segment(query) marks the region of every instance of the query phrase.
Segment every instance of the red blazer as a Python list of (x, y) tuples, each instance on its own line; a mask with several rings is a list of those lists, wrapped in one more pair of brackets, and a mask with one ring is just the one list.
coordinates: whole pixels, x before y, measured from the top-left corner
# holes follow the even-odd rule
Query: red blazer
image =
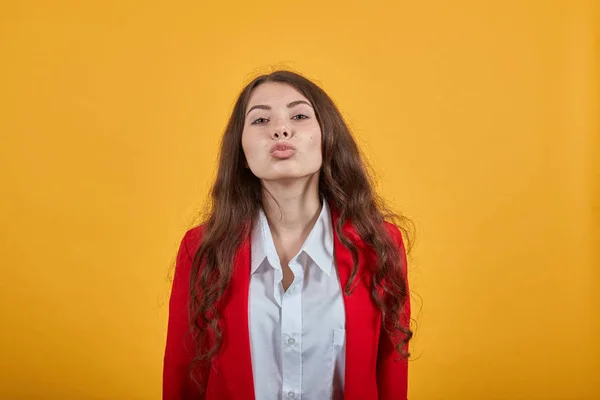
[[(208, 378), (205, 395), (201, 396), (195, 384), (189, 377), (189, 366), (193, 356), (194, 345), (190, 338), (188, 320), (189, 276), (193, 257), (200, 244), (203, 226), (188, 230), (180, 244), (170, 300), (167, 338), (164, 359), (163, 382), (163, 400), (189, 400), (193, 399), (216, 400), (254, 400), (254, 391), (248, 323), (248, 302), (250, 275), (250, 237), (246, 239), (239, 248), (235, 261), (234, 271), (230, 285), (230, 298), (221, 311), (223, 331), (222, 346), (214, 361), (214, 367), (207, 370)], [(346, 359), (344, 400), (401, 400), (407, 398), (407, 384), (408, 366), (406, 360), (401, 360), (381, 325), (381, 312), (371, 299), (369, 277), (366, 266), (375, 264), (375, 253), (363, 245), (351, 223), (347, 222), (343, 228), (343, 233), (359, 247), (359, 271), (354, 281), (354, 291), (348, 296), (344, 295), (346, 318)], [(343, 289), (348, 281), (353, 265), (351, 253), (343, 246), (334, 230), (334, 253), (340, 281)], [(405, 250), (398, 227), (386, 222), (388, 230), (398, 246), (405, 262)], [(410, 304), (407, 300), (401, 322), (407, 326), (410, 318)], [(332, 208), (332, 219), (335, 227), (339, 215)]]

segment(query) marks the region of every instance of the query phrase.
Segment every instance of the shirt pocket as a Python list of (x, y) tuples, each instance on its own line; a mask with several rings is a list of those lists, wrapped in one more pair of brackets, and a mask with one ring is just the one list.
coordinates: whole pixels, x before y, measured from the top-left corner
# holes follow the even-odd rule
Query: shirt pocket
[(345, 329), (334, 329), (333, 332), (333, 336), (332, 345), (334, 349), (337, 348), (343, 347), (345, 343), (346, 331)]
[(341, 399), (343, 398), (344, 386), (345, 362), (345, 349), (346, 329), (334, 329), (333, 332), (329, 351), (330, 357), (331, 391), (330, 398), (334, 400)]

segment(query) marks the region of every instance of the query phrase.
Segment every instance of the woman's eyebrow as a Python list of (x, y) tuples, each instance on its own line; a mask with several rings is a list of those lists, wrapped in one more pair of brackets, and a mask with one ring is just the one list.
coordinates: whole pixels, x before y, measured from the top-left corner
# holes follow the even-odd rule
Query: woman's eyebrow
[[(290, 108), (294, 107), (300, 104), (305, 104), (311, 107), (312, 109), (312, 105), (308, 102), (304, 100), (297, 100), (287, 104), (287, 107)], [(247, 115), (253, 110), (255, 109), (272, 110), (271, 106), (265, 105), (254, 105), (248, 110)]]
[(311, 107), (312, 109), (312, 105), (308, 102), (304, 100), (297, 100), (292, 102), (287, 105), (288, 108), (291, 108), (297, 105), (301, 104), (305, 104)]

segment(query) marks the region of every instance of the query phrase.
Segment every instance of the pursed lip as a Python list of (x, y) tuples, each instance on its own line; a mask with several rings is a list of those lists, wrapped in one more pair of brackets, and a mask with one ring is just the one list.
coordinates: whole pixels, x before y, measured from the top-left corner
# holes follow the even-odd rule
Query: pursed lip
[(288, 143), (277, 143), (271, 147), (270, 152), (272, 153), (276, 151), (295, 150), (295, 147), (292, 145)]

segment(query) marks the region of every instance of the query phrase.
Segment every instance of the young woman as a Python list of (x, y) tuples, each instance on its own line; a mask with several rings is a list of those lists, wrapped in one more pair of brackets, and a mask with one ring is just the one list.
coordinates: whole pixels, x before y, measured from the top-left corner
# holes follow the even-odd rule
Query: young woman
[(164, 363), (163, 399), (250, 400), (310, 400), (343, 399), (348, 400), (407, 399), (407, 366), (410, 311), (405, 252), (402, 236), (403, 219), (389, 211), (375, 193), (356, 144), (338, 109), (322, 89), (297, 73), (278, 71), (255, 79), (243, 89), (235, 105), (222, 140), (217, 178), (212, 191), (212, 210), (205, 223), (188, 231), (181, 241), (173, 283)]

